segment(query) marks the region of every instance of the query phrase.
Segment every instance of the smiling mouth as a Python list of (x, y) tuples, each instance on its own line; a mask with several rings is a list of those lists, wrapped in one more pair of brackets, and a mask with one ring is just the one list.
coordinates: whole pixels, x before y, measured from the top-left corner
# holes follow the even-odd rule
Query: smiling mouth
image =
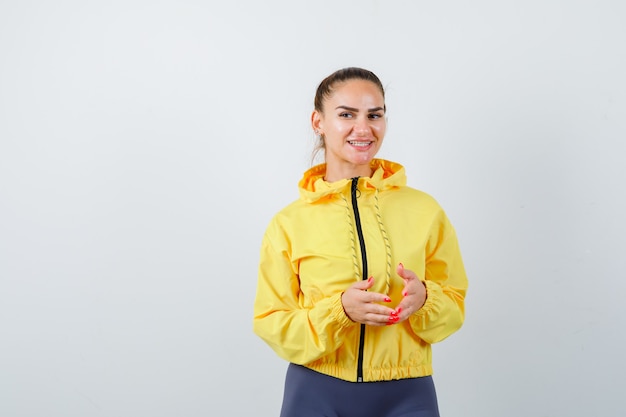
[(372, 144), (374, 142), (372, 141), (348, 141), (349, 144), (356, 147), (366, 147)]

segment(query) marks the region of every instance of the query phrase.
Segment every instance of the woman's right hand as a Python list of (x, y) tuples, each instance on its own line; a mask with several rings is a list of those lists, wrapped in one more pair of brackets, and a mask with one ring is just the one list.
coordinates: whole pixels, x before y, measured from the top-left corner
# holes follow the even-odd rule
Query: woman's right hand
[(343, 293), (341, 299), (345, 313), (352, 321), (374, 326), (381, 326), (393, 324), (399, 320), (396, 311), (378, 303), (388, 303), (392, 301), (387, 295), (379, 293), (366, 291), (373, 286), (374, 282), (373, 276), (367, 280), (359, 281), (354, 284)]

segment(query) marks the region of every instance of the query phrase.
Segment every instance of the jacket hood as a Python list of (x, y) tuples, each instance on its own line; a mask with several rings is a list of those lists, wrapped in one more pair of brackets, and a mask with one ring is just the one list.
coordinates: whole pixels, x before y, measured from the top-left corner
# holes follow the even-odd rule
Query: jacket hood
[[(308, 203), (312, 203), (339, 193), (347, 187), (351, 183), (351, 179), (344, 179), (333, 182), (328, 182), (323, 179), (326, 171), (326, 164), (321, 164), (311, 168), (304, 173), (302, 178), (298, 184), (301, 199)], [(373, 172), (371, 177), (362, 177), (362, 183), (365, 187), (381, 191), (406, 185), (406, 176), (404, 167), (398, 163), (381, 159), (373, 159), (370, 164)]]

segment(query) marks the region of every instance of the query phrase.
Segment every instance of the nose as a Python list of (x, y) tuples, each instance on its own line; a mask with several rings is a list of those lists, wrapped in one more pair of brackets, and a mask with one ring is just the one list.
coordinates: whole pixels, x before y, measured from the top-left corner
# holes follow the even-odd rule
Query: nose
[(369, 125), (369, 119), (365, 116), (360, 116), (355, 119), (354, 129), (356, 133), (364, 132), (368, 132), (370, 128)]

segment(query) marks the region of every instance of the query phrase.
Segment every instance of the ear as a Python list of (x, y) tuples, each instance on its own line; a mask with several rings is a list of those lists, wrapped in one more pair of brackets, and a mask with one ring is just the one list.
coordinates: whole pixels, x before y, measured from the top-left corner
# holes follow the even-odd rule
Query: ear
[(316, 110), (315, 109), (312, 113), (311, 118), (311, 124), (312, 128), (316, 133), (317, 134), (321, 134), (324, 132), (322, 131), (321, 114)]

